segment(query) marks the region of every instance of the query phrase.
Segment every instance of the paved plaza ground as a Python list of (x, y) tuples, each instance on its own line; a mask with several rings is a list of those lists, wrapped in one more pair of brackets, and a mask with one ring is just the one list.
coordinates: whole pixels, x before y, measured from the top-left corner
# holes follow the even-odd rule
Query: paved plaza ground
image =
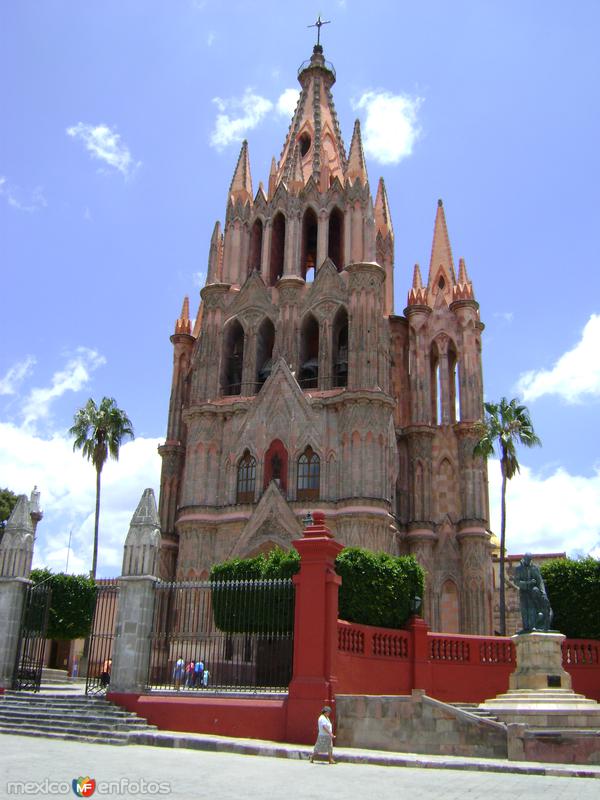
[[(537, 776), (451, 770), (377, 766), (342, 763), (332, 766), (297, 760), (139, 746), (122, 747), (4, 735), (0, 739), (0, 797), (75, 797), (71, 784), (74, 777), (89, 776), (100, 784), (92, 797), (166, 797), (174, 800), (210, 798), (216, 800), (259, 798), (292, 800), (314, 798), (409, 798), (413, 800), (472, 800), (492, 797), (496, 800), (570, 800), (596, 800), (600, 795), (600, 780), (591, 778)], [(27, 781), (35, 783), (28, 794), (16, 795), (8, 784)], [(143, 780), (146, 784), (162, 784), (164, 793), (139, 791)], [(114, 784), (110, 790), (101, 784), (109, 782)]]

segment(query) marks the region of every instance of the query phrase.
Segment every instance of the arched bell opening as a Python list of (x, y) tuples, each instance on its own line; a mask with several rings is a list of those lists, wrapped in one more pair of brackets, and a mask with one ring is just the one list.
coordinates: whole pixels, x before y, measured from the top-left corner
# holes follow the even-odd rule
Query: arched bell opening
[(348, 315), (345, 307), (340, 307), (335, 317), (332, 332), (333, 341), (332, 342), (333, 364), (333, 385), (336, 387), (344, 387), (348, 385)]
[(242, 380), (245, 336), (243, 327), (236, 318), (227, 327), (224, 335), (224, 339), (221, 372), (221, 387), (223, 395), (240, 395), (242, 392)]
[(261, 388), (271, 373), (273, 366), (273, 361), (272, 357), (275, 338), (275, 329), (272, 321), (268, 318), (263, 321), (259, 328), (257, 336), (257, 357), (256, 361), (257, 369), (256, 382), (258, 390)]
[(272, 224), (270, 262), (269, 277), (269, 285), (274, 286), (282, 276), (284, 268), (285, 240), (286, 234), (286, 222), (284, 214), (280, 212), (275, 216)]
[(247, 272), (248, 276), (254, 271), (260, 272), (262, 255), (263, 231), (263, 224), (261, 219), (256, 219), (252, 227), (250, 237), (249, 258), (248, 256)]
[(441, 424), (442, 417), (441, 408), (441, 399), (442, 399), (440, 370), (439, 361), (439, 353), (436, 342), (431, 345), (430, 358), (430, 383), (431, 405), (431, 419), (433, 425)]
[(344, 218), (342, 213), (339, 208), (335, 207), (332, 211), (329, 218), (328, 235), (328, 255), (340, 272), (344, 267), (344, 254), (343, 249), (344, 235)]
[(319, 326), (317, 321), (312, 314), (308, 314), (303, 320), (301, 328), (300, 357), (300, 366), (298, 380), (300, 386), (304, 389), (318, 387), (319, 369)]
[(460, 421), (460, 398), (459, 375), (459, 365), (457, 352), (453, 343), (451, 343), (448, 352), (448, 377), (449, 399), (449, 413), (451, 424)]
[(302, 278), (307, 281), (314, 279), (316, 267), (317, 249), (318, 219), (313, 209), (309, 207), (305, 212), (302, 224), (302, 241), (301, 264), (301, 270)]

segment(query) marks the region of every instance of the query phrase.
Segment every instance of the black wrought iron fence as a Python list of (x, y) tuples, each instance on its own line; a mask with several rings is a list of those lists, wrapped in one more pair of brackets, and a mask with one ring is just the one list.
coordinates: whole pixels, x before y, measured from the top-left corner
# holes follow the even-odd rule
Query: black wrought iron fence
[(51, 590), (47, 583), (37, 585), (29, 585), (26, 590), (22, 613), (19, 645), (17, 649), (17, 658), (14, 671), (13, 684), (13, 689), (39, 691), (40, 688), (46, 641), (46, 635), (51, 597)]
[(149, 688), (179, 691), (232, 690), (275, 691), (286, 690), (291, 679), (293, 654), (294, 590), (291, 579), (161, 583), (157, 584), (148, 681)]
[(112, 658), (118, 607), (119, 587), (116, 579), (103, 581), (97, 587), (96, 603), (89, 641), (86, 686), (85, 691), (87, 695), (105, 694), (109, 685), (112, 666)]

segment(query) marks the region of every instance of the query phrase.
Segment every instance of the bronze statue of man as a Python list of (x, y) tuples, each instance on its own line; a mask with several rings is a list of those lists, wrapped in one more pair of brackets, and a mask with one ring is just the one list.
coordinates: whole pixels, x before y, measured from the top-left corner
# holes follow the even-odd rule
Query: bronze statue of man
[(514, 581), (509, 582), (519, 590), (520, 606), (523, 627), (519, 634), (535, 631), (548, 631), (552, 623), (553, 614), (540, 570), (537, 566), (532, 563), (532, 553), (526, 553), (515, 570)]

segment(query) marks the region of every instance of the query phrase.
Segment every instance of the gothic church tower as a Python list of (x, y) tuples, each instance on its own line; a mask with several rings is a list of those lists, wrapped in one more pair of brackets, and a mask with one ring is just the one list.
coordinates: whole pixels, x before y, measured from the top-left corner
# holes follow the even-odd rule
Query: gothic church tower
[(479, 309), (462, 259), (456, 276), (441, 202), (437, 211), (428, 283), (424, 285), (417, 265), (404, 316), (393, 314), (394, 237), (385, 186), (381, 178), (373, 204), (358, 120), (346, 155), (331, 93), (336, 73), (318, 44), (299, 72), (301, 93), (279, 161), (273, 159), (267, 185), (253, 192), (248, 144), (243, 143), (228, 194), (224, 230), (217, 221), (210, 244), (207, 277), (193, 329), (186, 297), (171, 340), (174, 346), (173, 376), (166, 443), (159, 448), (163, 460), (160, 499), (162, 576), (180, 579), (206, 577), (212, 564), (232, 557), (246, 557), (278, 546), (287, 548), (302, 532), (302, 519), (308, 510), (321, 510), (341, 543), (392, 553), (413, 553), (428, 571), (424, 615), (435, 630), (488, 633), (491, 619), (491, 562), (487, 521), (487, 483), (484, 463), (472, 456), (476, 422), (483, 414)]

